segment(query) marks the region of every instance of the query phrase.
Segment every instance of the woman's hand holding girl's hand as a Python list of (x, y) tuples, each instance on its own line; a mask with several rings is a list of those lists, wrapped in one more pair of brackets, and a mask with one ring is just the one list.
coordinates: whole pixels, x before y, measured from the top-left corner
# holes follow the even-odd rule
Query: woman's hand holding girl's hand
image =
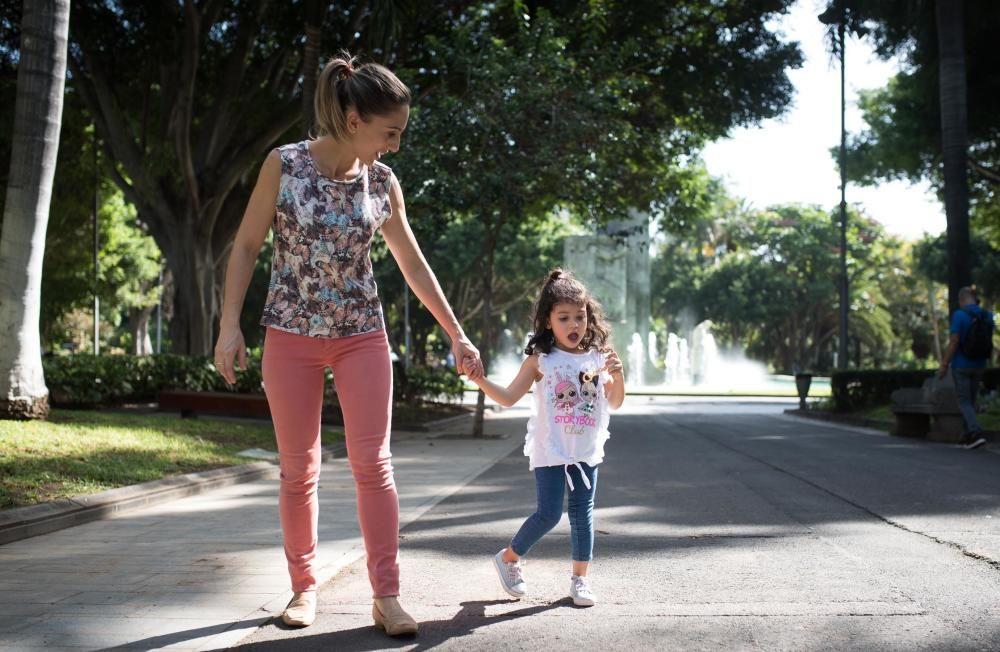
[(479, 351), (463, 333), (461, 336), (453, 339), (453, 352), (456, 363), (456, 369), (459, 374), (465, 374), (474, 381), (484, 376), (484, 372)]
[(214, 351), (214, 363), (217, 370), (227, 383), (231, 385), (236, 383), (236, 378), (234, 366), (234, 358), (236, 361), (239, 369), (243, 370), (247, 369), (247, 352), (244, 337), (239, 327), (228, 327), (222, 326)]

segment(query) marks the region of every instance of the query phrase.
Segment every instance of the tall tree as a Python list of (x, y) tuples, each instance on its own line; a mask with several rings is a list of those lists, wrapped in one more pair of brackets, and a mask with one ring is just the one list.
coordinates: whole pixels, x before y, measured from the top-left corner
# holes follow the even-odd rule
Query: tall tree
[(42, 372), (39, 327), (41, 275), (46, 231), (59, 138), (65, 78), (70, 0), (25, 0), (22, 8), (21, 39), (11, 163), (5, 200), (3, 226), (0, 235), (0, 332), (13, 335), (14, 345), (0, 348), (0, 418), (44, 418), (48, 412), (48, 393)]
[(851, 139), (849, 173), (852, 180), (873, 185), (883, 179), (902, 178), (931, 181), (945, 204), (949, 245), (949, 297), (954, 308), (957, 289), (972, 281), (973, 252), (970, 246), (970, 223), (989, 233), (1000, 243), (1000, 200), (1000, 137), (1000, 55), (995, 45), (995, 34), (1000, 25), (1000, 14), (991, 0), (884, 0), (875, 3), (859, 0), (831, 0), (830, 8), (848, 7), (849, 29), (870, 39), (880, 57), (900, 57), (904, 69), (883, 89), (862, 93), (861, 106), (868, 129)]
[[(796, 46), (782, 43), (762, 23), (788, 3), (774, 1), (747, 11), (738, 1), (712, 7), (678, 0), (652, 19), (633, 3), (540, 3), (527, 12), (520, 2), (487, 4), (464, 11), (446, 38), (427, 38), (425, 52), (410, 62), (417, 89), (408, 142), (400, 154), (403, 186), (413, 189), (408, 199), (412, 214), (438, 218), (417, 229), (437, 229), (451, 221), (471, 219), (480, 224), (471, 265), (457, 281), (474, 280), (479, 298), (478, 343), (488, 363), (496, 334), (497, 279), (505, 272), (496, 265), (498, 250), (525, 222), (541, 220), (560, 208), (582, 216), (592, 224), (628, 218), (630, 209), (647, 210), (666, 201), (677, 179), (671, 164), (696, 150), (703, 142), (731, 128), (779, 113), (791, 94), (784, 69), (801, 61)], [(736, 84), (737, 77), (755, 90), (750, 94)]]
[(268, 0), (154, 3), (131, 0), (79, 0), (73, 9), (72, 83), (94, 117), (112, 175), (163, 253), (176, 287), (171, 333), (172, 346), (179, 352), (204, 354), (211, 350), (221, 298), (221, 279), (231, 243), (244, 209), (254, 173), (270, 147), (301, 136), (304, 108), (302, 83), (308, 84), (320, 52), (315, 21), (338, 47), (375, 48), (368, 26), (371, 21), (391, 19), (391, 0), (351, 3), (343, 6), (320, 2), (279, 3)]
[(949, 305), (953, 310), (958, 308), (958, 291), (963, 286), (971, 284), (970, 238), (969, 231), (969, 194), (966, 164), (967, 132), (967, 99), (963, 8), (964, 0), (935, 0), (935, 11), (939, 52), (939, 101), (941, 109), (941, 124), (944, 186), (944, 200), (947, 220)]
[[(685, 234), (668, 238), (653, 266), (654, 313), (671, 330), (685, 336), (697, 322), (711, 318), (721, 345), (740, 348), (782, 372), (829, 369), (838, 328), (837, 303), (834, 280), (837, 276), (839, 251), (833, 245), (838, 229), (830, 214), (814, 206), (777, 206), (765, 211), (735, 210), (731, 203), (719, 198), (715, 201), (716, 218)], [(849, 211), (849, 234), (855, 245), (848, 260), (851, 314), (850, 326), (869, 351), (881, 351), (892, 339), (891, 319), (879, 286), (881, 277), (893, 274), (898, 266), (887, 263), (898, 244), (885, 237), (878, 224)]]
[[(79, 2), (73, 6), (74, 43), (69, 62), (75, 86), (95, 120), (110, 163), (109, 170), (159, 246), (174, 277), (177, 295), (170, 335), (177, 351), (202, 354), (210, 351), (219, 304), (218, 278), (246, 200), (245, 177), (252, 173), (266, 151), (302, 119), (297, 89), (302, 49), (286, 47), (301, 28), (277, 19), (267, 0), (235, 5), (217, 1), (202, 3), (187, 0), (181, 3)], [(270, 17), (271, 28), (261, 26)]]

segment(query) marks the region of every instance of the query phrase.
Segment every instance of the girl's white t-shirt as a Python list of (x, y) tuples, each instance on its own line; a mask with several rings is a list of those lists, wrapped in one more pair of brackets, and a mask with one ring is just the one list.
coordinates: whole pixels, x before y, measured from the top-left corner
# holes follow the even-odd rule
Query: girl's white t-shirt
[(575, 354), (554, 348), (550, 354), (539, 354), (539, 370), (544, 377), (534, 385), (533, 413), (528, 423), (524, 452), (529, 458), (529, 468), (570, 465), (582, 462), (592, 466), (600, 463), (604, 456), (604, 445), (609, 437), (608, 427), (610, 415), (604, 385), (611, 377), (601, 370), (605, 363), (605, 356), (596, 350)]

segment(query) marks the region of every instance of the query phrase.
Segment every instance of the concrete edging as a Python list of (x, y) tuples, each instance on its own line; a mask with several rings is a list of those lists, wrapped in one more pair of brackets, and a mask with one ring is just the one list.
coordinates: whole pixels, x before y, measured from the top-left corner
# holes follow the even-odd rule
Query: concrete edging
[(795, 408), (783, 410), (785, 414), (814, 420), (836, 423), (843, 425), (855, 426), (885, 431), (888, 435), (889, 430), (892, 426), (891, 422), (860, 417), (854, 417), (834, 414), (821, 411)]

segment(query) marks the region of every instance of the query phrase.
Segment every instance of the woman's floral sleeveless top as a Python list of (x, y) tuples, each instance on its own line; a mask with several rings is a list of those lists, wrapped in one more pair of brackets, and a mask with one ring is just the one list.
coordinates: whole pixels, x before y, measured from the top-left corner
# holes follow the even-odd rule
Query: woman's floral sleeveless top
[(389, 192), (392, 175), (391, 168), (377, 162), (350, 181), (335, 181), (319, 173), (305, 141), (280, 147), (281, 173), (274, 225), (274, 255), (269, 290), (261, 324), (276, 329), (313, 337), (344, 337), (385, 328), (370, 258), (370, 246), (374, 233), (391, 215)]

